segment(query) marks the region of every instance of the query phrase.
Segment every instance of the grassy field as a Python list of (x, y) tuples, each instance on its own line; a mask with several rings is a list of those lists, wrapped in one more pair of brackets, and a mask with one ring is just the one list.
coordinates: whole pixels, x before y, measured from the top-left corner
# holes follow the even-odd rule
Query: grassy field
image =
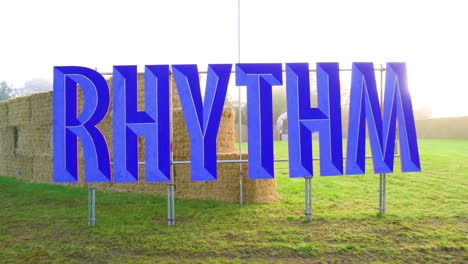
[[(176, 200), (177, 226), (167, 227), (166, 199), (158, 197), (123, 193), (97, 192), (97, 227), (87, 228), (87, 189), (44, 184), (33, 184), (11, 177), (0, 177), (0, 262), (94, 262), (161, 262), (165, 263), (198, 262), (252, 262), (256, 263), (273, 262), (293, 263), (328, 262), (452, 262), (459, 263), (468, 262), (468, 141), (444, 140), (419, 140), (423, 173), (396, 173), (388, 176), (387, 212), (385, 216), (377, 215), (379, 176), (370, 173), (360, 176), (330, 177), (317, 177), (313, 179), (313, 222), (303, 221), (304, 200), (304, 181), (300, 179), (288, 179), (287, 163), (276, 164), (276, 178), (280, 200), (274, 203), (237, 205), (208, 201)], [(275, 142), (275, 157), (285, 157), (287, 152), (285, 142)], [(400, 170), (397, 162), (396, 172)]]

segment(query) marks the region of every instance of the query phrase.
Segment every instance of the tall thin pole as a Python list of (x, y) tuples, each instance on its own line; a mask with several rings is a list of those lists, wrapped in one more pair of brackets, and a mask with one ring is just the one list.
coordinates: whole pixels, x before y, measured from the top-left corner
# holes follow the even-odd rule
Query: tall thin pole
[[(171, 215), (172, 215), (171, 210), (171, 197), (170, 182), (167, 187), (167, 212), (168, 222), (168, 226), (171, 226), (172, 222)], [(173, 166), (172, 164), (171, 166)]]
[[(242, 160), (242, 108), (241, 95), (241, 91), (240, 87), (236, 87), (238, 88), (238, 117), (239, 115), (238, 121), (239, 143), (239, 160)], [(237, 18), (238, 26), (238, 63), (242, 62), (241, 61), (241, 35), (240, 31), (241, 27), (240, 16), (240, 6), (241, 8), (240, 0), (238, 0), (238, 20)], [(242, 163), (239, 163), (239, 202), (242, 207), (243, 204), (243, 168)]]
[(96, 188), (94, 184), (91, 184), (88, 189), (88, 226), (94, 227), (95, 225), (95, 190)]
[(305, 210), (304, 212), (306, 221), (311, 221), (312, 219), (312, 177), (305, 177)]
[(241, 36), (240, 31), (241, 27), (240, 16), (240, 9), (241, 7), (240, 0), (238, 0), (238, 21), (237, 19), (238, 25), (238, 63), (240, 63), (241, 59)]
[(171, 72), (170, 75), (170, 93), (169, 91), (170, 99), (170, 128), (171, 138), (170, 136), (171, 141), (170, 145), (171, 157), (171, 177), (167, 187), (167, 196), (168, 218), (168, 226), (174, 226), (175, 224), (175, 206), (174, 199), (175, 193), (174, 189), (175, 181), (175, 169), (174, 165), (173, 144), (172, 146), (173, 140), (173, 89), (172, 80), (173, 76)]
[[(381, 173), (379, 179), (379, 213), (381, 214), (385, 214), (386, 210), (386, 173)], [(380, 64), (380, 105), (381, 115), (383, 115), (383, 96), (384, 98), (383, 89), (383, 73), (384, 69), (382, 64)]]
[(383, 174), (383, 208), (382, 213), (385, 214), (386, 212), (386, 198), (387, 194), (386, 189), (386, 174)]
[(304, 178), (305, 182), (304, 181), (305, 185), (305, 208), (304, 213), (306, 221), (307, 221), (308, 217), (308, 206), (309, 208), (308, 202), (309, 202), (308, 198), (308, 194), (309, 188), (307, 178)]
[(91, 188), (92, 190), (92, 213), (91, 224), (94, 228), (96, 219), (95, 214), (95, 203), (96, 199), (95, 194), (96, 186), (93, 184)]
[(379, 213), (382, 213), (383, 195), (382, 197), (383, 189), (383, 175), (381, 174), (379, 174), (379, 209), (378, 207)]
[(173, 173), (173, 177), (171, 177), (171, 208), (172, 208), (171, 213), (171, 217), (172, 223), (171, 221), (171, 226), (175, 226), (176, 221), (175, 216), (175, 203), (174, 199), (175, 195), (175, 169), (173, 164), (172, 169)]
[(91, 199), (92, 201), (91, 194), (91, 187), (89, 184), (88, 189), (88, 226), (91, 226), (91, 210), (92, 212), (91, 205)]

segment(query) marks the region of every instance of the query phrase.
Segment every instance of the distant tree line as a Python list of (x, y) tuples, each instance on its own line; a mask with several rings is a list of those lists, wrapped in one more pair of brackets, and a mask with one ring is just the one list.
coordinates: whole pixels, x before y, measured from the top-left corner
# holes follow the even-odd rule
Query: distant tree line
[(2, 81), (1, 83), (0, 81), (0, 101), (6, 100), (10, 98), (12, 94), (12, 89), (11, 85), (9, 85), (6, 81)]
[(12, 85), (8, 84), (5, 80), (0, 82), (0, 101), (6, 100), (12, 98), (23, 96), (35, 93), (51, 91), (52, 89), (52, 82), (46, 79), (42, 78), (35, 78), (25, 81), (23, 87), (13, 89)]

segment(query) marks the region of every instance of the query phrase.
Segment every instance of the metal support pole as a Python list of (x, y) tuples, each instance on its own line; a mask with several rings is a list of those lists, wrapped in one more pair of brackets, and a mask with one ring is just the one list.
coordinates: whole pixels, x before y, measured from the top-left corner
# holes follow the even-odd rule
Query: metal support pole
[(174, 200), (175, 194), (175, 185), (174, 180), (175, 175), (174, 166), (173, 169), (173, 175), (174, 177), (171, 177), (171, 184), (170, 188), (171, 194), (171, 217), (172, 223), (171, 221), (171, 226), (175, 226), (175, 204)]
[(171, 164), (171, 179), (167, 186), (167, 208), (168, 226), (175, 226), (175, 204), (174, 200), (175, 192), (174, 183), (175, 171), (174, 164)]
[[(240, 87), (236, 87), (238, 88), (238, 121), (239, 143), (239, 160), (242, 160), (242, 110), (241, 95), (241, 91)], [(238, 25), (238, 63), (242, 62), (241, 61), (241, 36), (240, 31), (241, 27), (240, 20), (240, 6), (241, 8), (240, 0), (238, 0), (238, 21), (237, 19)], [(243, 174), (242, 172), (243, 168), (242, 163), (239, 163), (239, 203), (241, 207), (243, 204)]]
[[(385, 214), (386, 210), (386, 175), (385, 173), (383, 174), (379, 174), (379, 214)], [(383, 75), (384, 69), (382, 63), (380, 66), (380, 109), (382, 114), (383, 104), (383, 96), (384, 98), (383, 89)]]
[(171, 183), (168, 183), (167, 192), (167, 201), (168, 219), (168, 226), (174, 226), (175, 224), (175, 217), (174, 198), (174, 186), (173, 182), (169, 182)]
[(385, 214), (386, 212), (386, 195), (387, 197), (386, 192), (387, 194), (386, 189), (386, 174), (383, 174), (383, 206), (382, 206), (383, 208), (382, 213)]
[(175, 171), (174, 164), (172, 164), (171, 167), (171, 179), (167, 187), (167, 208), (168, 226), (175, 226), (175, 204), (174, 200), (175, 192), (174, 183)]
[(380, 183), (379, 194), (379, 213), (381, 214), (385, 214), (386, 212), (386, 174), (380, 174), (380, 178), (379, 183)]
[(168, 222), (168, 226), (171, 226), (172, 222), (171, 215), (172, 215), (171, 210), (171, 183), (168, 183), (167, 188), (167, 212)]
[(312, 181), (311, 183), (312, 178), (310, 177), (306, 178), (304, 178), (305, 180), (305, 220), (307, 221), (311, 221), (312, 219)]
[[(240, 198), (239, 202), (242, 207), (243, 203), (243, 180), (242, 165), (240, 165), (239, 182), (240, 189), (239, 194), (240, 195), (239, 200)], [(239, 164), (241, 164), (240, 162)]]
[(91, 226), (91, 186), (89, 186), (88, 189), (88, 226)]
[(383, 196), (382, 197), (383, 189), (383, 178), (382, 174), (379, 174), (379, 209), (378, 207), (379, 213), (382, 213), (382, 206), (383, 198), (382, 200)]
[(92, 184), (88, 189), (88, 226), (90, 226), (94, 227), (95, 225), (95, 190), (96, 188), (94, 184)]
[(171, 142), (170, 146), (171, 164), (170, 180), (167, 186), (167, 210), (168, 226), (175, 226), (175, 207), (174, 202), (175, 190), (174, 186), (175, 184), (175, 170), (173, 146), (173, 142), (174, 138), (173, 132), (173, 89), (176, 87), (173, 87), (172, 82), (173, 75), (171, 72), (170, 85), (170, 129), (171, 137), (170, 135)]
[(304, 178), (305, 182), (305, 191), (304, 195), (305, 199), (305, 209), (304, 211), (306, 219), (308, 215), (308, 206), (309, 208), (308, 204), (309, 200), (308, 199), (308, 194), (309, 188), (307, 178)]

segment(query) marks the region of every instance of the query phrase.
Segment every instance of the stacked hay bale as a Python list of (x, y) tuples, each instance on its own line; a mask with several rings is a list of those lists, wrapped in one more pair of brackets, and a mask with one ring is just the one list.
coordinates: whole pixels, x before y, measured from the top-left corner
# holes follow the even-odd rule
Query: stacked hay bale
[[(132, 192), (153, 194), (160, 195), (165, 195), (167, 190), (167, 183), (160, 183), (146, 182), (145, 177), (145, 165), (141, 164), (139, 167), (139, 181), (135, 183), (122, 183), (116, 184), (112, 182), (108, 183), (100, 183), (95, 186), (100, 189), (111, 190), (123, 192)], [(98, 128), (100, 129), (107, 141), (110, 155), (111, 162), (114, 160), (112, 155), (113, 151), (112, 124), (112, 113), (113, 103), (111, 94), (109, 109), (109, 111), (105, 119), (98, 124)], [(138, 77), (138, 111), (143, 111), (144, 109), (145, 96), (144, 89), (144, 81), (143, 83), (144, 76), (140, 74)], [(139, 137), (138, 143), (139, 147), (139, 162), (145, 162), (145, 141), (143, 137)], [(107, 82), (110, 89), (112, 92), (112, 79), (108, 79)], [(113, 180), (113, 170), (111, 167), (111, 177)], [(80, 177), (82, 178), (83, 170), (81, 170)], [(84, 163), (80, 161), (81, 164)]]
[(14, 137), (15, 133), (14, 128), (8, 126), (8, 111), (9, 101), (2, 101), (0, 104), (0, 175), (9, 175), (8, 167), (14, 155), (14, 149), (15, 139)]
[(15, 100), (9, 100), (3, 103), (1, 116), (3, 116), (2, 122), (2, 137), (0, 149), (1, 149), (3, 160), (0, 165), (2, 167), (1, 172), (6, 175), (21, 175), (30, 176), (32, 171), (32, 166), (30, 161), (31, 155), (26, 151), (26, 147), (32, 143), (32, 132), (30, 128), (30, 118), (31, 112), (30, 97), (23, 97)]
[[(34, 181), (43, 182), (52, 182), (52, 102), (52, 92), (45, 93), (41, 93), (30, 96), (31, 108), (31, 129), (30, 134), (32, 143), (29, 147), (25, 147), (25, 151), (30, 153), (32, 160), (32, 177)], [(21, 133), (19, 137), (21, 138)]]
[(52, 135), (52, 95), (50, 92), (28, 96), (6, 101), (0, 103), (0, 175), (17, 175), (34, 181), (43, 182), (52, 182), (52, 145), (51, 141)]
[[(176, 197), (194, 199), (208, 199), (229, 202), (239, 202), (239, 186), (240, 167), (239, 163), (218, 163), (217, 168), (217, 181), (192, 182), (190, 179), (190, 165), (176, 165), (175, 170), (175, 183)], [(239, 155), (236, 145), (235, 120), (235, 111), (230, 107), (225, 107), (223, 110), (217, 138), (217, 160), (239, 160)], [(173, 134), (173, 150), (174, 160), (179, 161), (186, 161), (190, 160), (190, 145), (187, 128), (176, 89), (173, 82), (172, 97), (173, 107), (172, 112)], [(248, 166), (245, 162), (242, 166), (244, 201), (249, 202), (265, 202), (277, 200), (276, 184), (275, 180), (248, 180)], [(241, 158), (245, 161), (249, 157), (244, 153)]]
[[(14, 176), (21, 172), (22, 177), (39, 182), (52, 182), (52, 91), (6, 101), (0, 103), (0, 175)], [(190, 165), (176, 165), (175, 170), (175, 183), (176, 197), (194, 199), (209, 199), (230, 202), (239, 202), (239, 183), (240, 167), (238, 163), (218, 164), (218, 180), (207, 182), (190, 182)], [(190, 144), (184, 117), (181, 108), (174, 80), (172, 80), (172, 94), (173, 150), (174, 160), (190, 160)], [(217, 139), (217, 150), (218, 160), (238, 160), (239, 156), (235, 143), (235, 113), (232, 108), (224, 107)], [(259, 180), (255, 181), (247, 180), (247, 164), (243, 164), (244, 186), (244, 199), (248, 202), (263, 202), (277, 199), (276, 184), (274, 180)], [(139, 182), (129, 184), (99, 183), (96, 188), (117, 191), (148, 193), (160, 195), (166, 195), (167, 183), (149, 183), (145, 181), (145, 165), (139, 165)], [(110, 153), (110, 159), (112, 163), (112, 95), (108, 115), (99, 123), (98, 127), (106, 139)], [(84, 176), (84, 160), (80, 142), (78, 140), (79, 174), (78, 185), (85, 185)], [(144, 90), (143, 75), (138, 76), (138, 110), (144, 110)], [(139, 142), (139, 161), (145, 162), (144, 138), (140, 137)], [(78, 88), (78, 112), (81, 112), (83, 105), (83, 93)], [(107, 82), (110, 88), (113, 82), (109, 79)], [(247, 159), (247, 154), (243, 154), (242, 159)]]

